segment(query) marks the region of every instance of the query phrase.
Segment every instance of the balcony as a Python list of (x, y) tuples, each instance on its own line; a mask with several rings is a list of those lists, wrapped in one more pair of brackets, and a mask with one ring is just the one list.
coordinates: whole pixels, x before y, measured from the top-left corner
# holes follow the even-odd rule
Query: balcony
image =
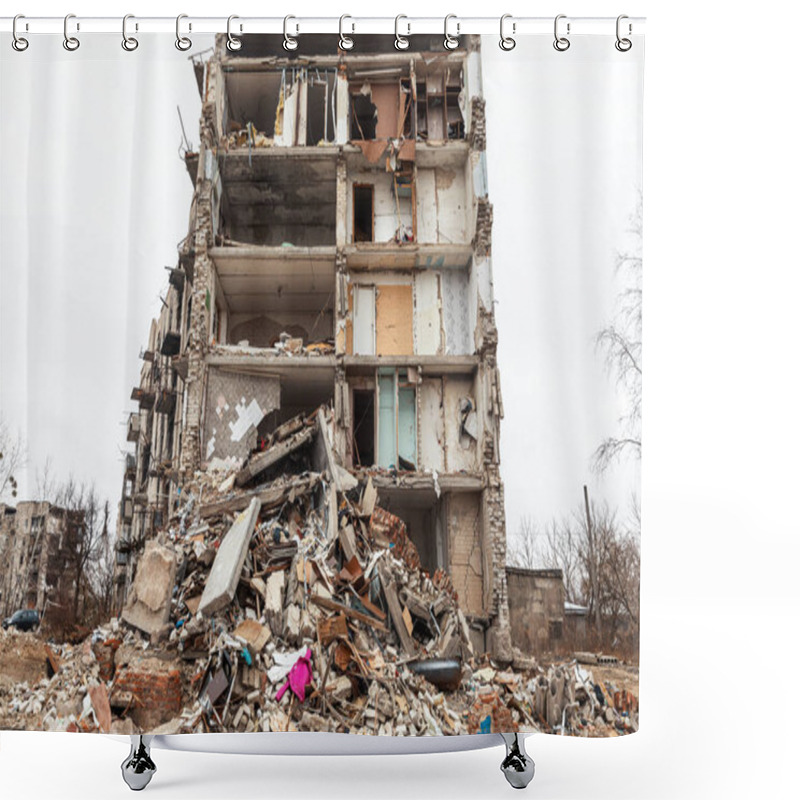
[(177, 393), (174, 389), (166, 388), (162, 388), (156, 392), (155, 411), (158, 413), (170, 414), (174, 412), (176, 404)]
[(127, 425), (127, 442), (134, 442), (138, 441), (141, 429), (141, 419), (138, 413), (135, 412), (130, 414)]
[(135, 387), (132, 391), (131, 396), (131, 400), (138, 402), (141, 409), (148, 410), (153, 408), (155, 401), (155, 393), (153, 389), (139, 387)]

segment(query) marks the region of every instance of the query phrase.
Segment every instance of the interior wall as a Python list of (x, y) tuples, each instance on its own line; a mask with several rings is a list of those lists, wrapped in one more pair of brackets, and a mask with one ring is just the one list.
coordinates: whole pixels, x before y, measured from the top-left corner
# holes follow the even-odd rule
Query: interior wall
[(283, 331), (294, 337), (301, 337), (305, 346), (310, 342), (332, 339), (334, 326), (333, 309), (327, 309), (321, 315), (319, 310), (301, 311), (272, 311), (267, 314), (229, 314), (227, 343), (234, 345), (245, 339), (251, 347), (271, 347)]
[[(353, 243), (353, 183), (369, 184), (374, 187), (374, 242), (393, 242), (399, 225), (392, 175), (383, 170), (349, 169), (347, 177), (347, 208), (346, 212), (347, 242)], [(401, 198), (400, 207), (401, 211), (400, 220), (404, 225), (411, 226), (412, 219), (410, 203)]]

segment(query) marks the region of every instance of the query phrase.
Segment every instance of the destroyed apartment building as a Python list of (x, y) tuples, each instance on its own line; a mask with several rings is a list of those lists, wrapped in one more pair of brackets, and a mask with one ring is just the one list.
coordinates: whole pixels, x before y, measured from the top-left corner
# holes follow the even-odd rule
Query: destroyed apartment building
[(29, 608), (38, 610), (43, 616), (54, 606), (73, 604), (75, 584), (75, 569), (70, 557), (84, 522), (83, 512), (65, 509), (47, 502), (26, 501), (15, 506), (0, 504), (0, 562), (3, 566), (0, 576), (0, 617), (9, 616), (19, 609)]
[(194, 61), (202, 102), (199, 149), (185, 155), (194, 190), (188, 235), (181, 244), (160, 316), (152, 323), (126, 434), (136, 453), (127, 458), (118, 524), (116, 607), (126, 604), (143, 549), (192, 500), (186, 492), (198, 476), (235, 476), (229, 491), (250, 492), (275, 480), (305, 486), (317, 474), (311, 506), (336, 534), (336, 500), (329, 491), (375, 491), (372, 525), (403, 526), (426, 574), (447, 573), (476, 652), (509, 653), (510, 643), (505, 563), (506, 538), (499, 446), (502, 401), (497, 366), (491, 266), (491, 207), (487, 195), (484, 106), (478, 37), (465, 37), (458, 51), (446, 51), (437, 37), (415, 37), (410, 51), (397, 52), (390, 37), (360, 37), (354, 51), (337, 51), (335, 38), (305, 36), (295, 54), (281, 49), (281, 38), (244, 36), (242, 50), (229, 52), (222, 37), (208, 61)]

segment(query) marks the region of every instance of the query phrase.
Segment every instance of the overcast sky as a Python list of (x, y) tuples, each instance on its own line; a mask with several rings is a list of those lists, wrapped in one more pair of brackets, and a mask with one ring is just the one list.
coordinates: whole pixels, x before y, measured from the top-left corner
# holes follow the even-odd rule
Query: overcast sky
[[(192, 186), (178, 153), (181, 135), (176, 108), (180, 106), (189, 138), (196, 145), (199, 96), (189, 60), (175, 49), (172, 35), (147, 35), (135, 53), (124, 53), (116, 36), (88, 38), (74, 54), (63, 50), (60, 36), (38, 37), (24, 55), (0, 47), (0, 412), (11, 427), (21, 430), (28, 444), (29, 466), (21, 481), (21, 500), (35, 493), (35, 474), (49, 457), (55, 477), (93, 481), (115, 507), (120, 492), (126, 421), (141, 362), (138, 357), (167, 285), (165, 267), (175, 265), (177, 244), (186, 234)], [(514, 52), (500, 52), (495, 36), (484, 38), (484, 87), (487, 104), (489, 191), (494, 206), (493, 263), (505, 419), (501, 437), (508, 529), (513, 532), (524, 514), (543, 522), (568, 513), (581, 501), (584, 482), (594, 496), (624, 507), (638, 482), (638, 466), (622, 464), (599, 479), (588, 469), (592, 451), (605, 436), (613, 434), (623, 409), (594, 344), (595, 333), (611, 320), (619, 287), (614, 270), (615, 252), (627, 245), (625, 233), (641, 181), (641, 48), (621, 55), (613, 48), (613, 37), (575, 37), (568, 53), (556, 53), (549, 37), (520, 38)], [(211, 44), (195, 35), (193, 53)]]

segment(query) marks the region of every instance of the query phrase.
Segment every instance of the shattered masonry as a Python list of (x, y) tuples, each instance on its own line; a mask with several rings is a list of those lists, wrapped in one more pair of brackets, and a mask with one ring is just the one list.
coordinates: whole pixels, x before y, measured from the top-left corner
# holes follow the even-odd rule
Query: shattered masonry
[[(116, 596), (119, 609), (125, 604), (144, 543), (163, 529), (182, 504), (182, 491), (198, 470), (236, 469), (279, 424), (326, 403), (334, 409), (330, 443), (337, 465), (359, 477), (375, 474), (379, 504), (405, 521), (426, 570), (448, 569), (457, 592), (470, 599), (465, 609), (473, 646), (508, 657), (510, 644), (505, 565), (505, 522), (499, 466), (499, 431), (502, 409), (497, 368), (491, 273), (491, 205), (486, 195), (485, 122), (477, 39), (466, 37), (467, 47), (448, 53), (432, 38), (425, 52), (396, 53), (374, 39), (351, 54), (319, 47), (319, 54), (297, 59), (255, 41), (234, 56), (218, 45), (206, 64), (195, 63), (202, 99), (199, 152), (185, 155), (195, 188), (188, 234), (180, 245), (178, 265), (170, 271), (166, 306), (151, 328), (127, 439), (136, 446), (135, 464), (126, 473), (121, 505)], [(461, 508), (475, 501), (480, 508), (479, 525), (460, 531)], [(459, 547), (471, 553), (458, 563)]]

